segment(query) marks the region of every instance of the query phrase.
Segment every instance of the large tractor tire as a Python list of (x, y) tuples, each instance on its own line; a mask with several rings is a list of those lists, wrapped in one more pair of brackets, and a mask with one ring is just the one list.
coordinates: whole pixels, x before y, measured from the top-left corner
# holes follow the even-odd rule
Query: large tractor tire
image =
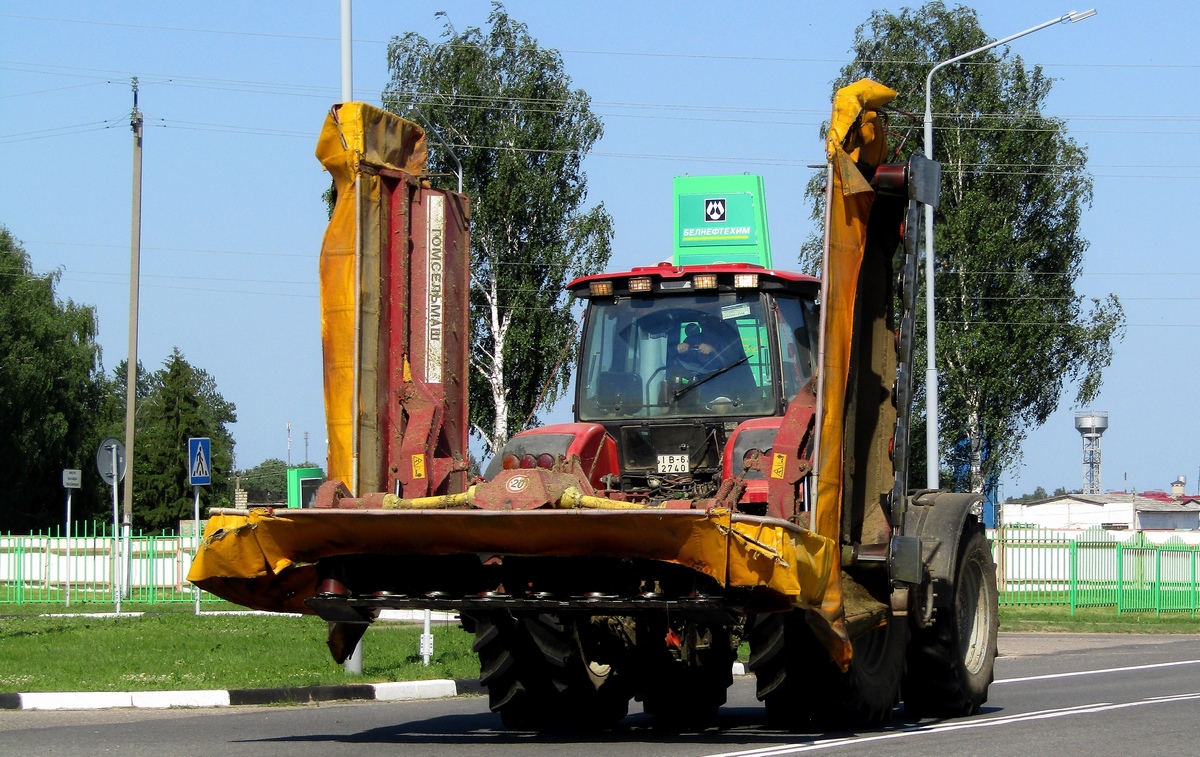
[(630, 695), (613, 666), (585, 659), (575, 623), (550, 614), (516, 618), (506, 612), (476, 616), (474, 651), (480, 656), (480, 682), (488, 690), (490, 709), (500, 715), (507, 728), (541, 731), (594, 730), (611, 727), (627, 714)]
[(915, 630), (908, 656), (908, 671), (904, 685), (905, 713), (920, 716), (956, 717), (978, 714), (994, 676), (998, 625), (996, 568), (983, 528), (973, 527), (962, 538), (956, 564), (952, 603), (949, 607), (939, 609), (932, 624), (928, 628)]
[(733, 645), (730, 629), (722, 627), (709, 627), (694, 630), (697, 639), (703, 638), (703, 646), (698, 648), (685, 643), (681, 660), (665, 652), (645, 660), (640, 697), (644, 711), (654, 717), (656, 727), (668, 729), (701, 729), (715, 725), (719, 708), (726, 702), (728, 689), (733, 683), (732, 666), (736, 659), (736, 650)]
[(773, 727), (824, 731), (881, 726), (888, 722), (899, 700), (905, 665), (905, 650), (908, 637), (907, 624), (897, 619), (867, 633), (853, 642), (853, 658), (848, 671), (842, 672), (832, 661), (807, 624), (802, 611), (755, 617), (749, 633), (751, 649), (749, 667), (757, 676), (757, 696), (765, 704), (768, 724)]

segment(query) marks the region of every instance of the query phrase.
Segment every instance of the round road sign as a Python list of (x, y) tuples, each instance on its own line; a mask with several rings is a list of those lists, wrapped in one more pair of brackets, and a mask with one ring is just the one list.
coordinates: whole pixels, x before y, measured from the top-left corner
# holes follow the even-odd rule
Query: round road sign
[[(105, 482), (110, 485), (123, 480), (126, 470), (126, 454), (124, 446), (118, 439), (110, 437), (104, 440), (98, 448), (96, 456), (97, 470)], [(114, 449), (116, 453), (116, 471), (114, 475), (113, 455)]]

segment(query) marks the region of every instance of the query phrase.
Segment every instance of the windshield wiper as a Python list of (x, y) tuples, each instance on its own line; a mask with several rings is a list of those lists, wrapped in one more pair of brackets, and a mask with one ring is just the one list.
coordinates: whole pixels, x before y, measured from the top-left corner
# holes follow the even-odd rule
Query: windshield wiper
[(749, 361), (749, 354), (736, 361), (703, 377), (698, 379), (692, 383), (673, 392), (672, 399), (676, 401), (693, 389), (745, 362)]

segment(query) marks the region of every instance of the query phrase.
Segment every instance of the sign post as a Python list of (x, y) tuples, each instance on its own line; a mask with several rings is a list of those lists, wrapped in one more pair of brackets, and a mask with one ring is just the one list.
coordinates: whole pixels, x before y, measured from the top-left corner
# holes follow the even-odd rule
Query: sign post
[[(211, 445), (210, 438), (201, 438), (193, 437), (188, 439), (188, 471), (190, 483), (193, 487), (194, 500), (193, 551), (192, 557), (193, 563), (198, 555), (200, 522), (199, 513), (200, 487), (211, 485)], [(193, 584), (194, 614), (200, 615), (200, 595), (199, 588)]]
[(113, 563), (111, 577), (115, 612), (119, 614), (121, 610), (121, 587), (120, 536), (118, 516), (118, 494), (117, 485), (124, 478), (126, 470), (126, 458), (124, 445), (115, 438), (109, 437), (100, 444), (96, 457), (97, 469), (104, 481), (113, 487), (113, 517), (112, 550)]
[(65, 606), (70, 606), (72, 546), (71, 523), (72, 490), (81, 488), (81, 469), (64, 469), (62, 477), (63, 485), (67, 492), (65, 522), (66, 544), (65, 589), (64, 593), (65, 599)]

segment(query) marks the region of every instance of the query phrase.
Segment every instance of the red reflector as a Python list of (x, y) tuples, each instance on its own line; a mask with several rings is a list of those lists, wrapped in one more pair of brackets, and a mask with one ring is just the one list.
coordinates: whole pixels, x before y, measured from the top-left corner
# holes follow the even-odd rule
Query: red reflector
[(555, 458), (552, 454), (544, 453), (537, 457), (536, 463), (538, 467), (546, 469), (552, 468), (555, 462)]
[(531, 468), (536, 467), (536, 460), (532, 454), (525, 454), (520, 460), (520, 468)]
[(681, 649), (681, 641), (679, 637), (672, 628), (668, 628), (665, 640), (666, 646), (671, 649)]

